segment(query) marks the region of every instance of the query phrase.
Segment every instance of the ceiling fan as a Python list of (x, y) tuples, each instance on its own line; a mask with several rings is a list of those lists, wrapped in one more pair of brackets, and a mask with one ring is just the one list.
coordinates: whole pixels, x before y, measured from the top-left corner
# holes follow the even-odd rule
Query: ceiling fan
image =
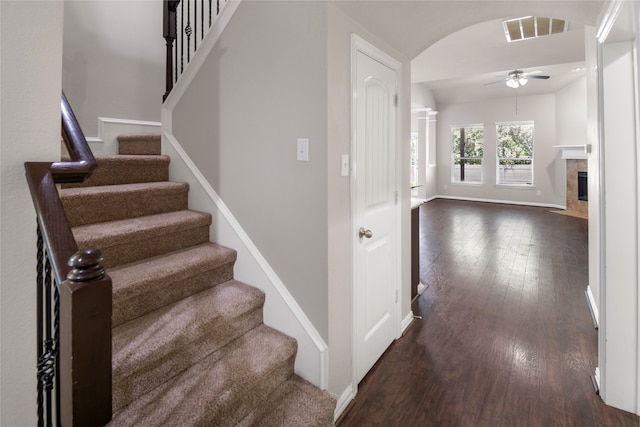
[[(507, 74), (504, 79), (506, 85), (511, 88), (518, 88), (523, 86), (527, 84), (528, 79), (548, 79), (551, 77), (547, 75), (540, 75), (541, 71), (536, 71), (525, 73), (524, 71), (515, 69)], [(503, 80), (499, 80), (485, 84), (485, 86), (496, 83)]]

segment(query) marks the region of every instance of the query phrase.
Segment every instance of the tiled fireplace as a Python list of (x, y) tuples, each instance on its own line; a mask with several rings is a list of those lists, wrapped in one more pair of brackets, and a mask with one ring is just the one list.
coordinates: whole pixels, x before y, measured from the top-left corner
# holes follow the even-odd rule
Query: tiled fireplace
[[(579, 200), (586, 198), (586, 188), (581, 192), (584, 194), (580, 194), (579, 187), (579, 172), (587, 172), (587, 159), (566, 159), (566, 169), (567, 184), (566, 191), (566, 213), (582, 217), (587, 218), (588, 214), (588, 202), (584, 200)], [(583, 183), (586, 183), (586, 179), (583, 178)]]

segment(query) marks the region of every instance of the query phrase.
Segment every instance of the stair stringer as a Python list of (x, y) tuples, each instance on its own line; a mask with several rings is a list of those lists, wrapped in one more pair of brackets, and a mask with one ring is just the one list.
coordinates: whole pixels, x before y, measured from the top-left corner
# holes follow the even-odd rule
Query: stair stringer
[(172, 134), (166, 131), (162, 135), (162, 153), (171, 157), (169, 175), (173, 181), (188, 182), (190, 186), (189, 197), (189, 205), (191, 209), (212, 213), (213, 220), (210, 230), (210, 240), (220, 244), (235, 249), (238, 254), (234, 269), (235, 278), (258, 288), (266, 294), (266, 302), (264, 308), (264, 323), (298, 340), (298, 351), (295, 363), (295, 373), (323, 390), (328, 389), (328, 346), (285, 286), (228, 208), (186, 153), (180, 144)]

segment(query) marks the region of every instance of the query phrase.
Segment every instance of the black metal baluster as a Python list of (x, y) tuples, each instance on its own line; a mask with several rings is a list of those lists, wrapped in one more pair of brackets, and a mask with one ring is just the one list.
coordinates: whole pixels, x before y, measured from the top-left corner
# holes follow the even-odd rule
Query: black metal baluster
[[(175, 52), (175, 57), (174, 61), (175, 65), (174, 82), (174, 83), (177, 82), (178, 78), (178, 44), (176, 39), (174, 50)], [(175, 17), (175, 23), (177, 29), (177, 13)]]
[(190, 11), (190, 4), (189, 0), (182, 0), (187, 2), (187, 24), (185, 28), (184, 27), (184, 31), (187, 36), (187, 65), (190, 61), (190, 39), (192, 32), (191, 22), (190, 20), (191, 16)]
[(51, 316), (52, 312), (51, 265), (48, 253), (45, 252), (45, 274), (44, 278), (45, 284), (44, 300), (45, 312), (45, 328), (44, 357), (41, 366), (41, 371), (43, 375), (43, 383), (46, 394), (46, 413), (47, 425), (50, 426), (52, 419), (52, 395), (54, 367), (53, 365), (54, 361), (53, 357), (54, 349), (54, 345), (52, 337), (52, 321)]
[(197, 0), (194, 0), (194, 55), (197, 50), (197, 4)]
[(60, 353), (59, 349), (60, 337), (59, 330), (60, 332), (60, 298), (57, 281), (54, 277), (53, 283), (54, 301), (54, 336), (53, 334), (54, 341), (55, 355), (54, 359), (55, 363), (54, 386), (55, 393), (56, 425), (61, 426), (62, 425), (61, 420), (60, 383)]
[(212, 12), (211, 14), (212, 8), (212, 0), (209, 0), (209, 10), (208, 8), (209, 14), (209, 28), (211, 27), (212, 23)]
[(184, 33), (182, 30), (184, 27), (184, 1), (182, 1), (181, 4), (181, 27), (180, 25), (181, 32), (180, 30), (181, 36), (181, 66), (180, 73), (182, 73), (184, 69)]
[(201, 0), (201, 42), (204, 38), (204, 0)]
[(216, 0), (217, 6), (216, 16), (219, 15), (220, 11), (220, 0)]
[(38, 223), (37, 230), (37, 289), (37, 374), (37, 407), (38, 427), (44, 427), (44, 400), (43, 393), (44, 389), (43, 382), (40, 372), (39, 366), (43, 356), (43, 286), (44, 282), (43, 277), (43, 259), (44, 255), (43, 248), (43, 240), (41, 230)]

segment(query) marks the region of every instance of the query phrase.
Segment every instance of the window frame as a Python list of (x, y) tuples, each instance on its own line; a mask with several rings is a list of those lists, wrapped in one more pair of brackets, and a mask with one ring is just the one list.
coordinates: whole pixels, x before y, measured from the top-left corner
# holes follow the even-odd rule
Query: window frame
[[(535, 123), (532, 119), (528, 121), (515, 121), (495, 122), (495, 145), (496, 167), (496, 174), (495, 178), (496, 186), (518, 188), (535, 188)], [(499, 152), (500, 143), (499, 139), (499, 126), (532, 126), (531, 135), (532, 135), (531, 150), (531, 155), (524, 157), (500, 157)], [(509, 160), (516, 161), (530, 161), (531, 173), (530, 182), (524, 183), (518, 183), (500, 182), (501, 165), (500, 162)]]
[[(484, 184), (484, 148), (485, 127), (484, 123), (475, 123), (469, 124), (451, 125), (450, 130), (451, 145), (450, 147), (451, 169), (450, 180), (451, 184), (458, 185), (480, 185)], [(478, 129), (482, 130), (482, 157), (459, 157), (460, 160), (465, 160), (480, 161), (480, 181), (471, 181), (461, 180), (459, 174), (457, 177), (455, 172), (456, 170), (456, 154), (454, 148), (455, 146), (454, 131), (461, 128), (468, 129)]]

